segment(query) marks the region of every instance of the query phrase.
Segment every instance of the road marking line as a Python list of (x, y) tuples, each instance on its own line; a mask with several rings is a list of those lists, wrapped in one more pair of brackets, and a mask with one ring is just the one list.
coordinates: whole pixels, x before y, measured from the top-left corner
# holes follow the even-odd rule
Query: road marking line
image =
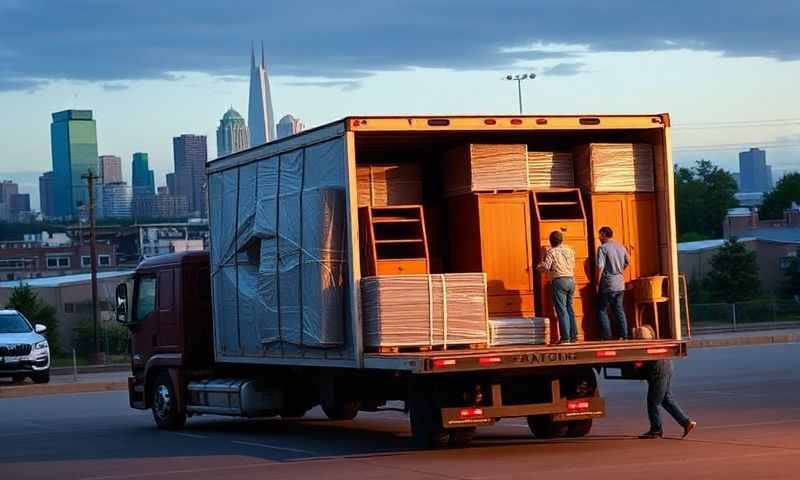
[(204, 439), (208, 439), (212, 437), (196, 434), (187, 433), (181, 432), (173, 432), (174, 434), (192, 438)]
[(761, 422), (746, 423), (736, 424), (720, 425), (704, 426), (699, 427), (703, 430), (718, 429), (735, 428), (757, 426), (771, 425), (789, 423), (800, 423), (800, 419), (788, 419), (786, 420), (780, 420)]
[(253, 442), (239, 441), (230, 441), (233, 443), (242, 445), (259, 447), (283, 451), (313, 455), (317, 453), (306, 450), (283, 447), (265, 444)]

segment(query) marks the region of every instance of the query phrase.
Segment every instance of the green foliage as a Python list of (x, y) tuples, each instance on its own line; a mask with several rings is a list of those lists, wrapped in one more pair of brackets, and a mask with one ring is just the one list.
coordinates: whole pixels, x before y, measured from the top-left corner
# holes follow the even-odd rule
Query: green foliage
[(10, 239), (20, 237), (24, 234), (37, 234), (46, 231), (51, 233), (58, 232), (65, 232), (66, 228), (64, 224), (59, 224), (40, 222), (21, 223), (17, 222), (12, 223), (0, 222), (0, 231), (2, 234), (0, 238), (6, 238)]
[(769, 219), (782, 219), (784, 210), (790, 207), (792, 202), (800, 203), (800, 173), (792, 173), (783, 177), (777, 184), (775, 190), (765, 195), (763, 204), (759, 211), (760, 218)]
[(730, 238), (710, 260), (711, 269), (705, 281), (705, 285), (711, 296), (712, 301), (716, 301), (728, 303), (741, 302), (757, 298), (761, 292), (761, 287), (758, 275), (758, 269), (756, 253), (747, 249), (744, 244), (738, 242), (736, 238)]
[(8, 300), (5, 308), (14, 309), (20, 312), (33, 324), (44, 324), (47, 328), (46, 336), (52, 353), (57, 354), (59, 350), (59, 326), (55, 308), (41, 301), (38, 296), (29, 285), (22, 285), (14, 288), (11, 295)]
[[(128, 353), (129, 333), (127, 328), (115, 323), (107, 322), (102, 322), (98, 327), (98, 340), (100, 351), (113, 355), (124, 354)], [(94, 352), (94, 329), (92, 319), (85, 319), (78, 322), (74, 330), (75, 346), (79, 356), (84, 357)]]
[(696, 304), (708, 303), (712, 301), (711, 295), (706, 285), (705, 279), (692, 277), (688, 284), (688, 293), (689, 303)]
[(686, 232), (688, 233), (683, 233), (679, 235), (678, 242), (689, 242), (707, 240), (711, 238), (706, 235), (704, 235), (694, 232)]
[(737, 207), (738, 203), (734, 196), (737, 190), (737, 185), (734, 177), (728, 172), (715, 166), (706, 160), (700, 160), (692, 168), (677, 168), (675, 174), (676, 205), (677, 213), (677, 225), (679, 236), (692, 234), (709, 238), (718, 238), (722, 236), (722, 225), (729, 208)]
[(780, 290), (781, 296), (788, 298), (792, 298), (800, 295), (800, 258), (795, 257), (791, 259), (788, 269), (786, 271)]

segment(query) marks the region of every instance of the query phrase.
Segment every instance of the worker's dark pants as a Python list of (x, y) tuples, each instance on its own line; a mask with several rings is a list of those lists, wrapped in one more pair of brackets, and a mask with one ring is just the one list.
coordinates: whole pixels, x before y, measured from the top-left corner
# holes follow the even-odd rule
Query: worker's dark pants
[(655, 432), (662, 432), (662, 426), (658, 406), (661, 405), (683, 428), (690, 422), (687, 416), (673, 398), (670, 390), (671, 374), (668, 374), (657, 377), (648, 379), (648, 385), (647, 406), (650, 423), (650, 431)]
[[(599, 292), (598, 312), (602, 333), (603, 340), (611, 340), (615, 338), (628, 338), (628, 333), (627, 322), (624, 310), (624, 291), (604, 291)], [(612, 331), (607, 310), (611, 306), (618, 333), (618, 337), (614, 337)]]
[(577, 341), (577, 329), (575, 316), (573, 306), (573, 298), (575, 290), (575, 283), (573, 277), (560, 277), (553, 279), (551, 285), (554, 306), (559, 319), (560, 339), (562, 342)]

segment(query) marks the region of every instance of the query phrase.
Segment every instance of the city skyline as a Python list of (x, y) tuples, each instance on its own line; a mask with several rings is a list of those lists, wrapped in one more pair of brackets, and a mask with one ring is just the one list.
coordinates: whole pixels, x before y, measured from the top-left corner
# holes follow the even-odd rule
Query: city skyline
[(256, 64), (255, 50), (251, 45), (251, 61), (247, 128), (248, 126), (250, 138), (249, 146), (257, 146), (275, 140), (275, 119), (269, 79), (265, 59), (264, 46), (262, 41), (260, 63)]

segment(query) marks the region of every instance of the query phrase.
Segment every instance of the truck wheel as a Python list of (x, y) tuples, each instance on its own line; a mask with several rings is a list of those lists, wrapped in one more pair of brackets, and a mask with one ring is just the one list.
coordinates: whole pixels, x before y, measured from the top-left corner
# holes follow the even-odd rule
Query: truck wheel
[(177, 403), (177, 396), (171, 378), (167, 372), (162, 372), (157, 375), (151, 389), (151, 407), (154, 419), (159, 428), (167, 430), (178, 430), (185, 424), (186, 416)]
[(592, 419), (588, 419), (576, 421), (568, 422), (568, 426), (567, 437), (581, 437), (585, 436), (590, 433), (593, 423)]
[(45, 384), (50, 382), (50, 373), (48, 369), (47, 371), (36, 373), (31, 376), (31, 378), (34, 383), (41, 384)]
[(424, 449), (435, 449), (445, 447), (449, 439), (449, 435), (442, 425), (441, 413), (436, 403), (431, 400), (421, 398), (410, 400), (410, 420), (412, 435), (412, 444), (415, 448)]
[(460, 428), (452, 429), (449, 432), (449, 446), (458, 447), (463, 447), (468, 445), (473, 439), (475, 434), (476, 428), (474, 427), (468, 427), (464, 428)]
[(336, 402), (326, 402), (322, 403), (322, 410), (329, 419), (334, 420), (351, 420), (355, 418), (360, 410), (361, 404), (360, 400), (343, 400)]
[(535, 438), (540, 438), (544, 439), (561, 437), (567, 434), (569, 425), (568, 422), (554, 422), (550, 415), (536, 415), (527, 417), (528, 426)]

